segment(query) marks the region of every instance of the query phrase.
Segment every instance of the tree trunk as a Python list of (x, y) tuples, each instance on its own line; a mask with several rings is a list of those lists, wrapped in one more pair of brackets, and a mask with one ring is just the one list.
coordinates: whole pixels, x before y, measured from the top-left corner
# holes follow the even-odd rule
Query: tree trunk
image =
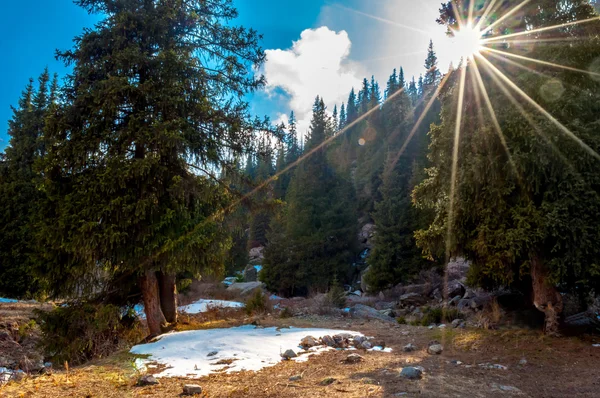
[(145, 309), (146, 318), (151, 338), (157, 336), (163, 333), (167, 326), (167, 323), (164, 315), (161, 309), (160, 300), (159, 288), (156, 273), (155, 271), (146, 271), (140, 279), (140, 287), (142, 292)]
[(158, 272), (158, 279), (160, 294), (160, 305), (166, 321), (173, 324), (177, 322), (177, 298), (176, 279), (176, 275), (162, 272)]
[(532, 258), (531, 272), (533, 291), (534, 304), (536, 308), (545, 314), (545, 325), (544, 330), (547, 335), (558, 335), (559, 323), (559, 317), (563, 309), (563, 303), (562, 298), (556, 287), (548, 283), (547, 279), (548, 275), (547, 271), (538, 255), (534, 255)]

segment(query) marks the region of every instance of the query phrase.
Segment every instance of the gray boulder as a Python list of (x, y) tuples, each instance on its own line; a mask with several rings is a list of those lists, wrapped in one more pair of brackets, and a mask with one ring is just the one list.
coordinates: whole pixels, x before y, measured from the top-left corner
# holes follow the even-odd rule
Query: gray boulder
[(152, 375), (146, 375), (142, 376), (138, 379), (137, 384), (139, 386), (144, 386), (155, 385), (159, 384), (158, 380)]
[(427, 297), (422, 295), (423, 294), (415, 293), (409, 293), (402, 295), (399, 299), (400, 304), (404, 306), (417, 306), (425, 304), (427, 301)]
[(403, 347), (403, 351), (406, 352), (413, 352), (417, 350), (417, 347), (411, 343), (410, 343)]
[(330, 347), (336, 347), (336, 343), (334, 339), (330, 336), (328, 335), (326, 335), (321, 338), (321, 342), (325, 345), (329, 346)]
[(452, 280), (447, 283), (444, 287), (445, 298), (446, 297), (451, 297), (460, 296), (462, 297), (464, 295), (466, 290), (463, 284), (456, 280)]
[(400, 373), (400, 376), (410, 380), (417, 380), (422, 378), (422, 372), (419, 368), (413, 367), (404, 367)]
[(264, 261), (264, 252), (265, 248), (261, 246), (250, 249), (249, 254), (249, 260), (252, 262), (258, 262), (256, 261), (262, 262), (263, 259)]
[(349, 354), (345, 360), (346, 363), (352, 364), (357, 363), (363, 361), (364, 358), (360, 355), (353, 353), (351, 354)]
[(281, 355), (285, 360), (289, 360), (297, 357), (297, 355), (292, 349), (288, 349)]
[(258, 278), (258, 272), (255, 266), (250, 264), (249, 263), (244, 270), (244, 282), (257, 282)]
[(312, 336), (307, 336), (303, 338), (300, 343), (300, 346), (306, 349), (309, 348), (314, 347), (319, 345), (319, 341), (315, 338)]
[(350, 310), (350, 315), (355, 318), (370, 319), (375, 319), (387, 322), (396, 323), (395, 319), (381, 313), (374, 308), (361, 304), (355, 304)]
[(370, 288), (367, 283), (366, 280), (366, 276), (368, 273), (370, 269), (370, 266), (369, 266), (361, 273), (360, 278), (360, 287), (363, 292), (369, 292)]
[(455, 258), (451, 259), (446, 268), (446, 274), (449, 280), (460, 280), (462, 281), (466, 280), (467, 274), (469, 270), (470, 266), (470, 262), (465, 259), (466, 258), (460, 257)]

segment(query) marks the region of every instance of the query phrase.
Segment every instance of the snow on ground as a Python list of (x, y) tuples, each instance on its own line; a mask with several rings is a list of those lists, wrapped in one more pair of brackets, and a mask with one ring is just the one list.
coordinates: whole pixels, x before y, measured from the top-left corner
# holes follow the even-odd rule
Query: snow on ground
[[(196, 314), (206, 312), (210, 308), (242, 308), (245, 306), (243, 303), (237, 302), (218, 300), (204, 299), (200, 299), (195, 302), (191, 304), (184, 306), (177, 307), (180, 312), (184, 312), (188, 314)], [(145, 309), (143, 304), (138, 304), (134, 306), (134, 311), (140, 318), (145, 319)]]
[(15, 303), (19, 301), (17, 300), (5, 298), (0, 297), (0, 303)]
[(219, 300), (201, 299), (189, 305), (179, 307), (179, 311), (185, 312), (189, 314), (195, 314), (205, 312), (210, 308), (243, 308), (245, 304), (238, 302)]
[[(229, 360), (233, 360), (227, 369), (228, 373), (244, 370), (257, 371), (265, 367), (274, 365), (282, 360), (281, 354), (290, 348), (296, 352), (300, 351), (299, 342), (305, 337), (310, 335), (318, 339), (323, 336), (344, 333), (355, 335), (360, 335), (360, 333), (350, 331), (309, 328), (305, 329), (293, 328), (286, 329), (266, 328), (256, 328), (253, 324), (234, 328), (190, 331), (168, 334), (160, 336), (159, 340), (152, 343), (134, 346), (130, 353), (152, 356), (137, 362), (143, 364), (155, 362), (169, 366), (157, 377), (202, 377), (223, 369)], [(305, 354), (293, 360), (306, 361), (309, 357)], [(311, 353), (322, 351), (333, 350), (329, 347), (318, 350), (313, 349)], [(216, 363), (223, 360), (221, 364)]]

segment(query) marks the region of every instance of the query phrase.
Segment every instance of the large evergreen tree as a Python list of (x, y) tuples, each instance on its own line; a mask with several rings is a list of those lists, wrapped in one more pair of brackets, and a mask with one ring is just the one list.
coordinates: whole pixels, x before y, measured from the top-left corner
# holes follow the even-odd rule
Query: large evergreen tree
[[(428, 170), (429, 178), (414, 191), (418, 205), (436, 210), (436, 218), (429, 228), (419, 232), (418, 241), (429, 255), (440, 257), (449, 254), (465, 254), (473, 263), (470, 278), (471, 283), (482, 285), (516, 286), (533, 293), (533, 302), (546, 316), (546, 331), (555, 333), (563, 303), (559, 290), (583, 294), (600, 287), (599, 268), (596, 260), (600, 254), (600, 230), (597, 220), (600, 210), (600, 161), (596, 155), (600, 150), (599, 121), (600, 87), (598, 82), (583, 73), (546, 66), (536, 66), (536, 74), (524, 69), (509, 68), (490, 56), (492, 66), (504, 72), (516, 85), (551, 114), (582, 141), (574, 140), (566, 131), (529, 104), (515, 90), (497, 86), (492, 67), (480, 58), (476, 58), (507, 145), (506, 149), (488, 114), (480, 115), (474, 93), (478, 85), (467, 78), (464, 109), (457, 109), (459, 70), (454, 71), (443, 95), (442, 122), (431, 130), (432, 143), (429, 157), (434, 167)], [(556, 39), (529, 49), (528, 57), (586, 70), (600, 51), (599, 22), (588, 23), (564, 29), (555, 29), (523, 35), (519, 39)], [(495, 28), (491, 36), (502, 34), (506, 30), (523, 31), (591, 18), (596, 14), (588, 1), (543, 0), (523, 5), (518, 16)], [(458, 149), (455, 197), (450, 197), (454, 144)], [(464, 116), (459, 142), (454, 143), (457, 112)], [(456, 23), (449, 4), (440, 20), (449, 24)], [(560, 39), (578, 38), (567, 45)], [(451, 201), (453, 205), (452, 219), (448, 216)], [(473, 71), (473, 64), (461, 66)], [(511, 0), (511, 7), (521, 3)]]
[(58, 55), (74, 69), (67, 79), (60, 107), (49, 121), (46, 137), (48, 155), (44, 161), (45, 189), (50, 199), (46, 212), (47, 221), (39, 230), (45, 246), (63, 252), (63, 261), (48, 261), (45, 271), (63, 289), (81, 285), (87, 276), (122, 275), (137, 278), (143, 297), (150, 334), (160, 334), (168, 322), (176, 322), (177, 316), (174, 275), (183, 270), (195, 272), (222, 268), (224, 254), (230, 244), (220, 221), (230, 198), (226, 190), (211, 178), (212, 173), (230, 162), (233, 154), (250, 150), (255, 131), (248, 123), (248, 108), (243, 96), (264, 84), (250, 71), (265, 60), (256, 32), (232, 25), (237, 15), (232, 0), (218, 0), (208, 3), (198, 0), (145, 1), (77, 0), (77, 4), (103, 18), (94, 29), (86, 30), (75, 42), (75, 48)]

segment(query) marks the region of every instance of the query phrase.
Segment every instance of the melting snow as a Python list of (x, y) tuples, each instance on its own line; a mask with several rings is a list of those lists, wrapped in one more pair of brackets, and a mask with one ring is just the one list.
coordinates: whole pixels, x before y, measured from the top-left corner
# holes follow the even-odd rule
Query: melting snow
[[(349, 331), (310, 328), (304, 329), (295, 329), (257, 328), (251, 325), (233, 328), (190, 331), (167, 334), (159, 337), (159, 340), (152, 343), (134, 346), (131, 350), (132, 354), (149, 355), (152, 357), (139, 361), (145, 364), (156, 362), (169, 366), (157, 377), (202, 377), (226, 368), (227, 373), (245, 370), (256, 371), (268, 366), (272, 366), (282, 361), (281, 354), (290, 348), (297, 352), (301, 350), (298, 344), (305, 337), (309, 335), (318, 339), (325, 335), (333, 335), (343, 333), (348, 333), (352, 335), (360, 335), (360, 333)], [(334, 349), (327, 347), (309, 349), (312, 354)], [(292, 360), (301, 361), (308, 361), (308, 355), (304, 354)], [(234, 360), (230, 365), (217, 364), (218, 361)]]
[(189, 305), (179, 307), (179, 310), (185, 312), (189, 314), (195, 314), (205, 312), (210, 308), (243, 308), (245, 304), (237, 302), (218, 300), (201, 299)]

